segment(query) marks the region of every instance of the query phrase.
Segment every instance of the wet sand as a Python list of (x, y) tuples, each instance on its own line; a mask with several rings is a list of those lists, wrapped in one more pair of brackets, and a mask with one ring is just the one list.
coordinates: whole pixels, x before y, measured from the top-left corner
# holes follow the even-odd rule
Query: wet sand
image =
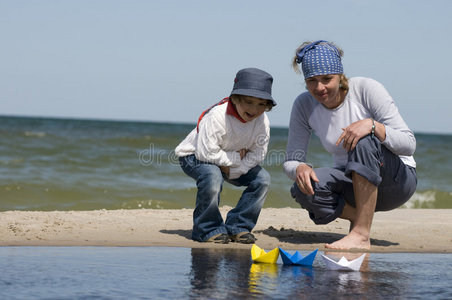
[[(45, 212), (25, 211), (12, 211), (0, 212), (0, 246), (162, 246), (196, 248), (250, 248), (250, 245), (231, 243), (224, 245), (191, 241), (192, 209), (165, 210), (155, 209), (133, 210), (60, 211)], [(452, 253), (452, 209), (398, 209), (388, 212), (375, 213), (371, 234), (371, 252), (411, 252)], [(257, 224), (253, 232), (257, 239), (256, 244), (265, 249), (271, 249), (279, 246), (289, 250), (326, 250), (323, 245), (339, 239), (348, 233), (349, 223), (344, 220), (337, 220), (327, 225), (314, 225), (305, 210), (293, 208), (266, 208), (262, 210)], [(224, 217), (231, 207), (222, 207), (221, 211)]]

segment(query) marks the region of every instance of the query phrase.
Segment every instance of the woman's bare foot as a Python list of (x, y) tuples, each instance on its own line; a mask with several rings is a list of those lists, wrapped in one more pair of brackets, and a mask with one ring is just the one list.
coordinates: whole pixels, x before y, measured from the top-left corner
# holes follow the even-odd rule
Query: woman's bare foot
[(357, 249), (363, 249), (368, 250), (371, 248), (370, 239), (364, 235), (354, 232), (350, 232), (348, 235), (341, 239), (337, 241), (330, 244), (325, 244), (325, 248), (332, 249), (340, 249), (344, 250)]

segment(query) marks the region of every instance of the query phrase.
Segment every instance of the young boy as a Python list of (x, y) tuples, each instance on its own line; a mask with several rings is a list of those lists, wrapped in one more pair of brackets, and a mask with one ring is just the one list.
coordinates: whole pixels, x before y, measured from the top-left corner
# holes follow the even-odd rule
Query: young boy
[[(276, 104), (271, 95), (271, 90), (273, 79), (271, 75), (259, 69), (253, 68), (247, 68), (239, 71), (236, 75), (230, 97), (224, 99), (201, 114), (196, 128), (176, 147), (175, 151), (184, 172), (189, 176), (196, 180), (197, 188), (196, 205), (193, 216), (193, 224), (192, 239), (201, 242), (227, 243), (231, 240), (237, 242), (249, 244), (254, 243), (256, 239), (251, 233), (256, 223), (265, 200), (270, 182), (270, 174), (259, 165), (266, 156), (270, 134), (269, 121), (264, 111), (270, 111)], [(247, 186), (234, 209), (228, 212), (225, 223), (219, 211), (220, 194), (224, 180), (236, 186)]]

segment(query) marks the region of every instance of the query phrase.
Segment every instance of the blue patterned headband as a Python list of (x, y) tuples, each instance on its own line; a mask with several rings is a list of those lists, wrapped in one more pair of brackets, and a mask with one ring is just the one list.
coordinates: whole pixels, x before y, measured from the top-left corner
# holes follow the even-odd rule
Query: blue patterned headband
[(338, 49), (324, 40), (320, 40), (312, 43), (304, 47), (301, 51), (297, 53), (297, 63), (302, 65), (302, 69), (305, 79), (318, 75), (335, 74), (343, 74), (343, 66), (342, 66), (340, 53)]

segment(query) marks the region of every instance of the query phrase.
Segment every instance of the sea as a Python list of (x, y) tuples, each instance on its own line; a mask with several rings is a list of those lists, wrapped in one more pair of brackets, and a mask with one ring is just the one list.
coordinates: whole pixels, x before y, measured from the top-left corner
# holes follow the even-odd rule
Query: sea
[[(165, 209), (194, 208), (196, 191), (195, 181), (182, 172), (174, 149), (196, 124), (187, 124), (44, 118), (1, 116), (0, 124), (0, 211), (16, 210), (49, 211), (55, 210), (138, 209), (142, 208)], [(418, 184), (417, 191), (403, 207), (410, 208), (452, 208), (452, 135), (416, 133), (417, 145), (415, 159), (417, 163)], [(288, 128), (271, 128), (271, 137), (267, 156), (261, 165), (271, 173), (272, 182), (264, 207), (300, 207), (291, 197), (289, 191), (292, 183), (282, 170), (284, 159)], [(313, 136), (308, 153), (308, 159), (316, 167), (333, 165), (331, 156), (323, 150), (319, 140)], [(243, 189), (224, 183), (220, 205), (235, 206)]]

